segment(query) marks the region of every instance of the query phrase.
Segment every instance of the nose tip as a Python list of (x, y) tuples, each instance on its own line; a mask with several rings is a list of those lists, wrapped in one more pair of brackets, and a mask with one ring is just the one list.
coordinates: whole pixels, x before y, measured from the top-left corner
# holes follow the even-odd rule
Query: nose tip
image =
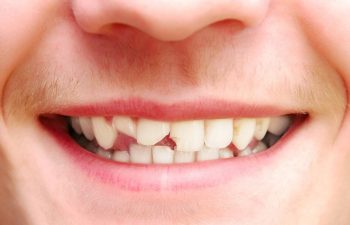
[(176, 41), (184, 39), (190, 36), (197, 31), (209, 25), (220, 21), (229, 20), (235, 20), (240, 22), (246, 26), (253, 26), (260, 23), (265, 17), (268, 10), (269, 0), (173, 0), (169, 1), (165, 0), (136, 0), (132, 1), (118, 0), (73, 0), (73, 11), (78, 23), (83, 30), (90, 33), (101, 34), (105, 34), (105, 31), (113, 25), (120, 24), (135, 28), (157, 39), (164, 41)]

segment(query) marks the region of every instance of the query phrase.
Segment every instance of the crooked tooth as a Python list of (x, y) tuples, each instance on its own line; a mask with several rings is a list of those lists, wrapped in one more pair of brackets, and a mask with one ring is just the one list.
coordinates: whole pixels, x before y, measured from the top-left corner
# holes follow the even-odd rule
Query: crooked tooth
[(109, 149), (109, 148), (113, 147), (115, 141), (117, 136), (117, 132), (116, 131), (108, 121), (103, 117), (94, 117), (91, 119), (92, 123), (92, 127), (97, 141), (100, 146), (105, 149)]
[(269, 132), (278, 136), (282, 135), (288, 128), (289, 127), (291, 123), (291, 119), (287, 116), (279, 116), (281, 117), (277, 117), (271, 118), (271, 119), (268, 130)]
[(234, 156), (233, 152), (229, 149), (225, 148), (226, 149), (220, 149), (219, 152), (219, 157), (222, 159), (233, 158)]
[(254, 135), (257, 140), (262, 140), (266, 134), (269, 127), (270, 122), (270, 118), (260, 118), (256, 120), (256, 128), (255, 133)]
[(130, 155), (130, 161), (133, 163), (137, 163), (148, 164), (152, 163), (152, 152), (151, 147), (147, 146), (144, 146), (136, 144), (131, 144), (130, 147), (129, 151)]
[(170, 125), (168, 122), (156, 121), (145, 119), (141, 119), (138, 121), (137, 128), (137, 141), (139, 144), (146, 145), (153, 145), (157, 143), (163, 139), (163, 138), (169, 134), (170, 130)]
[(170, 164), (174, 162), (174, 149), (173, 151), (170, 147), (164, 146), (154, 146), (152, 149), (153, 159), (153, 163), (162, 164)]
[(219, 150), (217, 149), (208, 148), (205, 148), (201, 149), (201, 150), (197, 152), (197, 161), (201, 161), (214, 160), (219, 159)]
[(130, 161), (130, 156), (128, 151), (115, 151), (113, 154), (112, 159), (115, 161), (120, 162), (124, 162), (126, 163)]
[(199, 151), (204, 145), (204, 121), (202, 120), (194, 120), (190, 121), (186, 121), (176, 122), (172, 123), (171, 127), (170, 136), (172, 139), (176, 144), (176, 149), (179, 151)]
[(137, 138), (136, 133), (136, 123), (131, 117), (123, 116), (115, 116), (113, 119), (113, 125), (116, 130), (117, 128), (117, 131), (125, 134), (136, 139)]
[(252, 154), (252, 152), (251, 148), (247, 147), (247, 148), (243, 150), (238, 152), (238, 157), (248, 156)]
[(224, 148), (228, 146), (232, 141), (233, 135), (233, 120), (231, 119), (215, 119), (211, 120), (206, 120), (205, 123), (205, 143), (206, 147), (213, 148)]
[(80, 125), (79, 118), (74, 117), (72, 118), (71, 119), (71, 123), (72, 127), (77, 134), (81, 134), (82, 132), (81, 126)]
[(252, 153), (256, 153), (261, 152), (267, 149), (267, 146), (262, 142), (260, 142), (253, 148)]
[(254, 119), (238, 119), (233, 121), (233, 144), (240, 150), (242, 150), (246, 148), (251, 141), (254, 136), (256, 124), (256, 120)]
[(174, 162), (177, 163), (190, 163), (195, 162), (195, 152), (178, 151), (174, 151), (175, 153), (174, 158)]
[(81, 126), (82, 132), (87, 139), (91, 141), (94, 139), (94, 135), (92, 127), (91, 119), (87, 117), (80, 117), (79, 120)]

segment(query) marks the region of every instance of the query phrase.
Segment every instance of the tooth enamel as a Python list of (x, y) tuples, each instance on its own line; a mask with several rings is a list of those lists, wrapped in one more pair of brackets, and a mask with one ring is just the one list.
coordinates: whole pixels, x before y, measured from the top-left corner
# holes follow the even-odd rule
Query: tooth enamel
[(113, 147), (115, 141), (117, 136), (117, 132), (116, 131), (108, 121), (103, 117), (94, 117), (91, 119), (92, 123), (92, 127), (97, 141), (100, 146), (105, 149), (109, 149), (109, 148)]
[(190, 163), (195, 162), (195, 152), (176, 151), (174, 151), (175, 153), (174, 158), (174, 162), (177, 163)]
[(100, 148), (100, 150), (99, 148), (96, 154), (101, 157), (107, 159), (111, 159), (112, 157), (112, 153), (111, 151), (107, 151), (103, 149)]
[(281, 117), (276, 117), (271, 119), (270, 124), (268, 130), (269, 132), (278, 136), (282, 135), (288, 128), (289, 127), (291, 123), (291, 119), (287, 116), (279, 116)]
[(162, 164), (169, 164), (174, 162), (174, 151), (170, 148), (166, 146), (154, 146), (152, 149), (153, 159), (153, 163)]
[(233, 121), (233, 144), (240, 150), (242, 150), (246, 148), (251, 141), (255, 133), (256, 121), (255, 119), (238, 119)]
[(129, 151), (115, 151), (112, 157), (113, 160), (119, 162), (124, 162), (126, 163), (130, 161), (130, 156), (128, 152)]
[(72, 127), (77, 134), (81, 134), (82, 132), (79, 120), (79, 118), (74, 117), (72, 118), (71, 119), (71, 123)]
[(243, 150), (238, 152), (238, 157), (248, 156), (252, 154), (252, 150), (248, 147), (247, 148)]
[(204, 121), (202, 120), (194, 120), (190, 121), (186, 121), (176, 122), (172, 123), (171, 127), (170, 136), (174, 141), (176, 145), (177, 150), (182, 151), (199, 151), (204, 145)]
[(219, 159), (219, 151), (218, 149), (204, 148), (203, 149), (197, 152), (197, 161), (201, 161), (214, 160)]
[(269, 127), (270, 122), (270, 118), (260, 118), (256, 120), (256, 126), (255, 135), (254, 135), (257, 140), (262, 140), (266, 134)]
[(228, 146), (231, 142), (233, 137), (233, 120), (231, 119), (215, 119), (211, 120), (206, 120), (205, 123), (205, 143), (206, 147), (213, 148), (224, 148)]
[(151, 147), (147, 146), (144, 146), (136, 144), (132, 144), (131, 146), (130, 144), (129, 154), (130, 152), (130, 161), (133, 163), (137, 163), (148, 164), (152, 163), (152, 152)]
[(79, 120), (82, 131), (84, 135), (88, 140), (92, 141), (94, 138), (94, 136), (92, 128), (92, 124), (90, 118), (86, 117), (80, 117)]
[(219, 152), (219, 156), (221, 159), (225, 159), (234, 157), (233, 153), (230, 149), (224, 148), (226, 149), (220, 149)]
[(115, 116), (113, 119), (113, 125), (117, 131), (125, 134), (136, 139), (136, 124), (132, 118), (125, 116)]
[(147, 119), (141, 119), (138, 121), (137, 128), (137, 141), (139, 144), (146, 145), (153, 145), (157, 143), (163, 139), (163, 138), (169, 134), (170, 130), (170, 124), (166, 122), (149, 120)]
[(267, 149), (267, 146), (262, 142), (260, 142), (253, 148), (252, 153), (257, 153), (263, 151)]

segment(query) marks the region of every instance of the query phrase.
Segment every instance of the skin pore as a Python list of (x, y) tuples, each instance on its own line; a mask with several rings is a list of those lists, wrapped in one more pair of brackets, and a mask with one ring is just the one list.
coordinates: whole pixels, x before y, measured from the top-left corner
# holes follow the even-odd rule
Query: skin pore
[[(350, 127), (348, 105), (350, 78), (350, 26), (347, 21), (350, 4), (347, 0), (251, 0), (162, 1), (82, 0), (63, 1), (59, 0), (23, 0), (17, 1), (3, 0), (0, 6), (0, 156), (0, 218), (8, 224), (241, 224), (298, 224), (347, 225), (350, 220), (350, 150), (348, 146)], [(228, 104), (244, 103), (254, 108), (277, 108), (284, 113), (307, 113), (308, 120), (294, 132), (265, 164), (260, 166), (265, 155), (256, 156), (256, 171), (242, 171), (238, 176), (223, 184), (206, 188), (154, 192), (150, 191), (132, 192), (101, 183), (85, 175), (38, 122), (41, 115), (56, 114), (68, 107), (105, 104), (132, 98), (140, 98), (167, 106), (178, 103), (212, 99), (224, 101)]]

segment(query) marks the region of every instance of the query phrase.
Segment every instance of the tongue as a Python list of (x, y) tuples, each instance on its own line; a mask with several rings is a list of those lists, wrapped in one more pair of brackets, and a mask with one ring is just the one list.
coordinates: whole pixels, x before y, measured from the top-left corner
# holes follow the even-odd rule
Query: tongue
[[(119, 151), (128, 150), (131, 144), (137, 144), (137, 142), (135, 138), (129, 136), (122, 133), (118, 133), (118, 136), (113, 148), (115, 151)], [(163, 146), (167, 146), (173, 149), (175, 148), (176, 144), (170, 137), (168, 134), (165, 138), (164, 138), (159, 142), (155, 145)]]

